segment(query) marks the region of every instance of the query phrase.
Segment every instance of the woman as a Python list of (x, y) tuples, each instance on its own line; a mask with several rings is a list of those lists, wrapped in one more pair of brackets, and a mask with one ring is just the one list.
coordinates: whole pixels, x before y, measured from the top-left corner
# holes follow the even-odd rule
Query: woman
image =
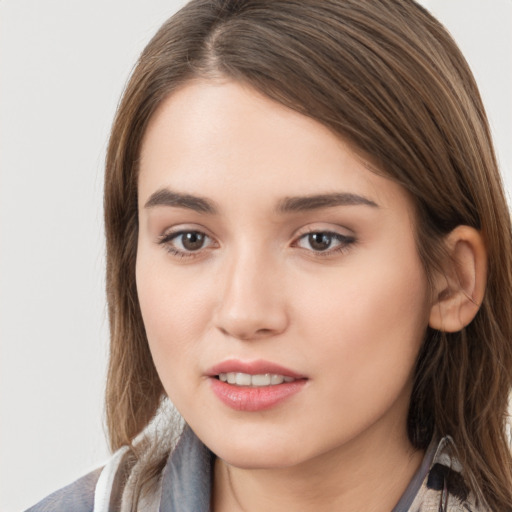
[[(123, 97), (112, 132), (107, 159), (105, 201), (107, 244), (107, 286), (111, 332), (111, 349), (106, 413), (114, 459), (104, 468), (52, 496), (31, 510), (283, 510), (447, 511), (511, 510), (511, 462), (505, 429), (508, 392), (511, 384), (511, 227), (484, 111), (469, 68), (448, 34), (426, 11), (410, 0), (194, 1), (187, 5), (161, 28), (143, 53)], [(174, 419), (165, 398), (169, 397), (181, 416)]]

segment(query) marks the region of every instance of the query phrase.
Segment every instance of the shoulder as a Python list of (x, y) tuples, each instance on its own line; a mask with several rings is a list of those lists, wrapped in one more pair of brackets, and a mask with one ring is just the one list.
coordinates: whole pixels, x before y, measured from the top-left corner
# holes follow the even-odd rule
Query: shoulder
[[(139, 442), (137, 453), (126, 445), (116, 452), (104, 467), (92, 472), (64, 488), (52, 494), (25, 512), (108, 512), (133, 508), (133, 503), (137, 500), (139, 510), (156, 512), (160, 509), (171, 510), (192, 510), (196, 512), (205, 512), (209, 510), (212, 468), (214, 457), (189, 428), (185, 428), (168, 447), (165, 442), (157, 444), (155, 451), (155, 444), (148, 439)], [(160, 468), (155, 475), (152, 485), (147, 486), (143, 495), (139, 496), (137, 491), (141, 489), (141, 483), (150, 469), (155, 467), (155, 460)]]
[(447, 436), (440, 441), (430, 467), (419, 492), (409, 510), (413, 512), (489, 512), (488, 508), (477, 500), (465, 478), (465, 473), (458, 459), (457, 450), (451, 437)]
[(105, 466), (94, 471), (88, 474), (69, 485), (57, 491), (29, 509), (25, 512), (103, 512), (109, 510), (110, 502), (112, 497), (116, 498), (115, 493), (116, 475), (125, 455), (128, 451), (128, 447), (123, 447), (114, 454)]
[(94, 508), (94, 497), (96, 485), (100, 476), (102, 469), (100, 468), (86, 475), (67, 486), (53, 493), (26, 511), (27, 512), (93, 512)]

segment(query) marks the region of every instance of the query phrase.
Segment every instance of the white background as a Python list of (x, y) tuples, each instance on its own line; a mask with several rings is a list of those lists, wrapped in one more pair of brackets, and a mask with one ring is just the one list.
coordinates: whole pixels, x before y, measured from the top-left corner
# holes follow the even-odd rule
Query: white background
[[(0, 0), (0, 411), (0, 511), (13, 512), (24, 509), (47, 494), (103, 463), (108, 456), (103, 427), (103, 393), (108, 337), (104, 292), (104, 251), (102, 225), (102, 169), (109, 128), (119, 96), (137, 56), (159, 25), (185, 2), (174, 0)], [(445, 23), (461, 46), (474, 71), (488, 109), (502, 167), (510, 191), (512, 184), (512, 0), (426, 0), (422, 1)]]

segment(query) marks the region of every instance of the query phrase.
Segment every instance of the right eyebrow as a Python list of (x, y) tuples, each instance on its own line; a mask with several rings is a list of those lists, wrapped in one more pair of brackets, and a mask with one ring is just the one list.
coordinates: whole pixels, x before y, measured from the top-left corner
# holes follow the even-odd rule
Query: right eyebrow
[(213, 214), (217, 214), (217, 209), (212, 201), (204, 198), (188, 194), (184, 194), (172, 191), (166, 188), (163, 188), (153, 193), (145, 204), (144, 208), (153, 208), (159, 206), (179, 207), (193, 210), (199, 213)]
[(289, 213), (314, 210), (339, 206), (346, 206), (363, 205), (375, 208), (379, 207), (374, 201), (363, 196), (357, 194), (345, 192), (340, 192), (336, 193), (330, 193), (306, 196), (288, 197), (278, 202), (277, 210), (281, 213)]

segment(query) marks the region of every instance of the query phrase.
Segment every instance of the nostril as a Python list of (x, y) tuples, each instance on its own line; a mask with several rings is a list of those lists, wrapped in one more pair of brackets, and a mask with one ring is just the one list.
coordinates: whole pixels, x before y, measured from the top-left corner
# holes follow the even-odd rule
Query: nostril
[(220, 332), (224, 335), (229, 336), (229, 334), (227, 330), (223, 327), (220, 326), (219, 328)]
[(272, 333), (272, 330), (267, 328), (265, 328), (257, 330), (255, 334), (258, 335), (268, 335)]
[(213, 322), (215, 326), (224, 336), (240, 340), (247, 341), (269, 337), (282, 333), (286, 328), (288, 324), (288, 318), (284, 304), (277, 301), (271, 303), (255, 299), (249, 303), (248, 299), (234, 294), (227, 300), (222, 300), (214, 314)]
[(276, 332), (273, 330), (268, 328), (264, 328), (253, 330), (246, 329), (248, 330), (239, 329), (234, 326), (231, 329), (220, 326), (218, 328), (223, 335), (239, 339), (239, 340), (246, 341), (272, 336)]

